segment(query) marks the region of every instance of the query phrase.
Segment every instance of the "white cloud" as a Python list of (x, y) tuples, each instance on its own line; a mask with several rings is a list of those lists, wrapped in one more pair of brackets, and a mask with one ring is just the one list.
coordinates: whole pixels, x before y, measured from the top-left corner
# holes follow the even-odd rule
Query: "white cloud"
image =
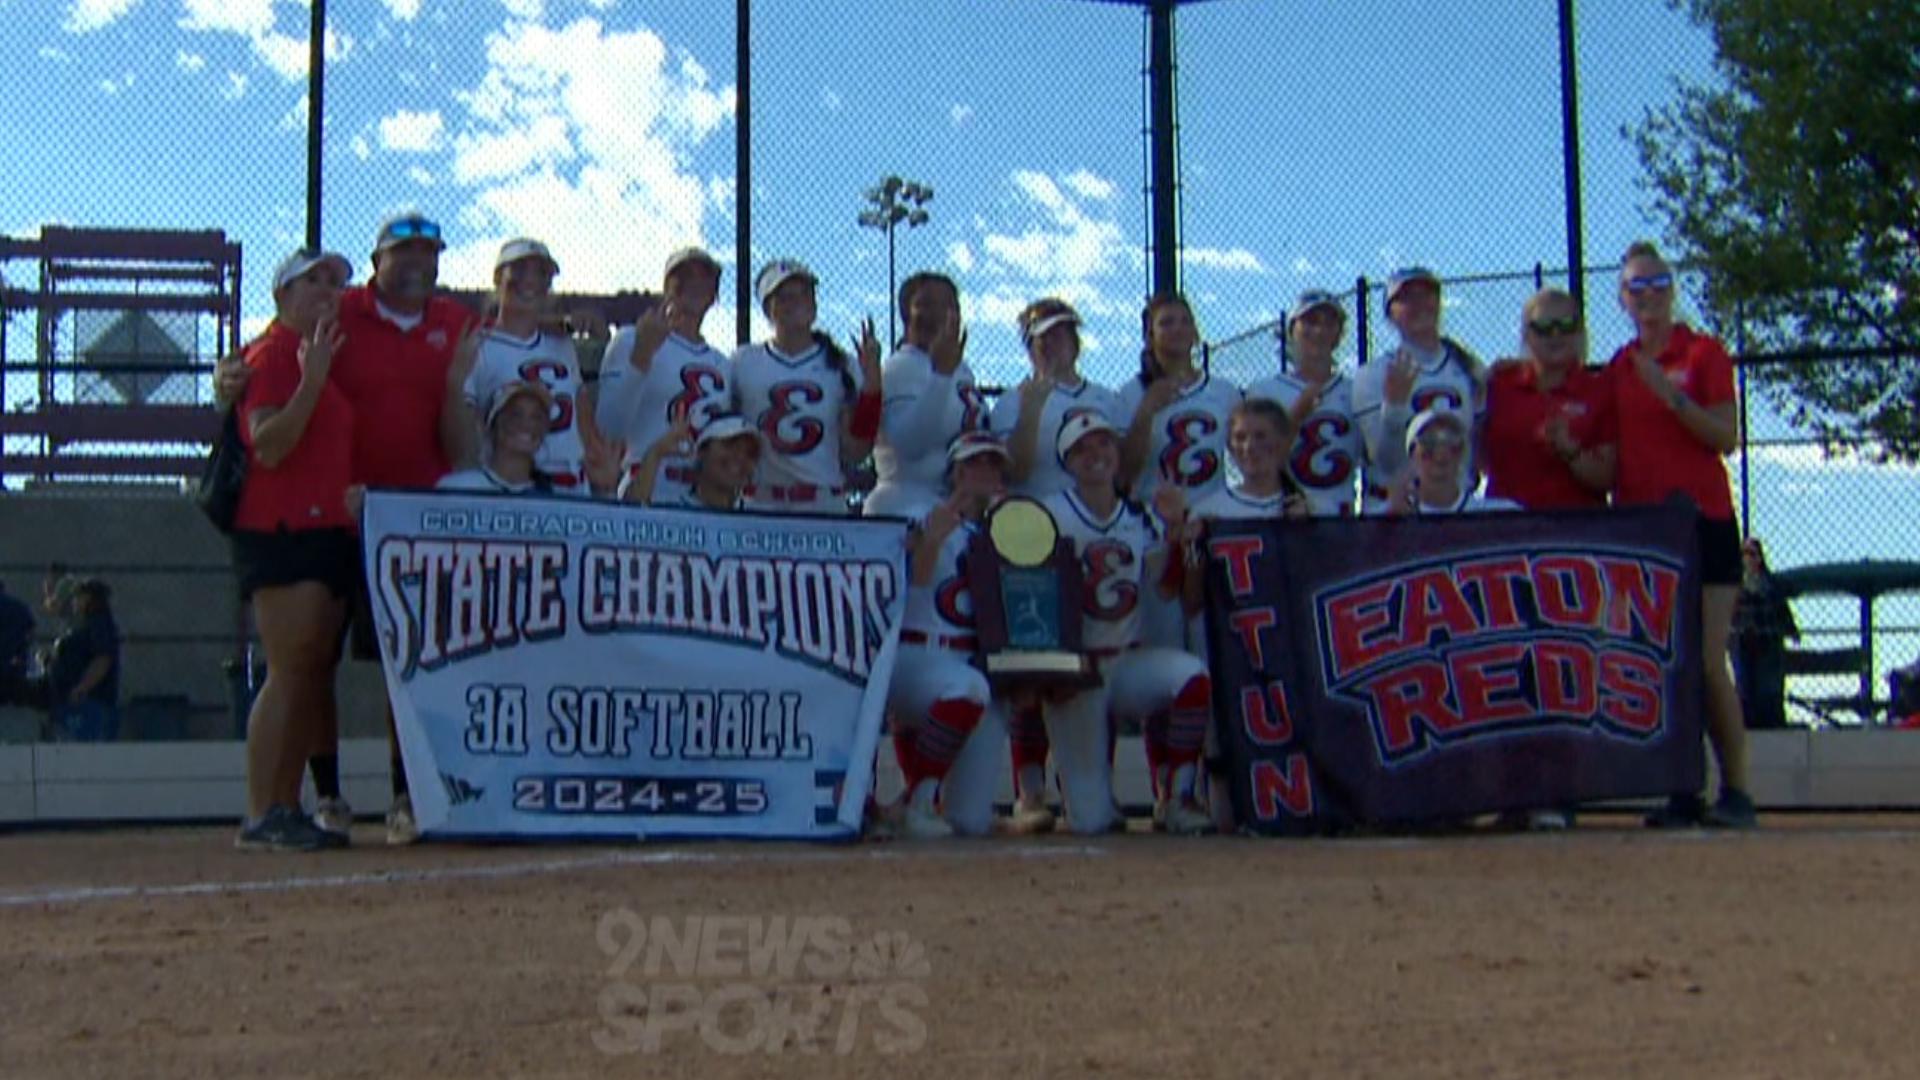
[(72, 61), (72, 55), (54, 46), (41, 46), (38, 51), (38, 56), (42, 59), (64, 63)]
[(947, 249), (948, 259), (955, 269), (964, 274), (972, 272), (975, 266), (975, 260), (972, 252), (966, 241), (962, 240), (950, 243)]
[(821, 101), (823, 108), (831, 112), (837, 112), (843, 107), (844, 99), (840, 94), (832, 89), (823, 87)]
[(973, 106), (957, 103), (949, 109), (949, 116), (952, 124), (957, 127), (967, 122), (974, 114)]
[(1290, 265), (1294, 274), (1303, 276), (1316, 273), (1319, 269), (1310, 259), (1304, 256), (1297, 256)]
[(510, 16), (521, 19), (536, 22), (543, 21), (545, 16), (543, 0), (501, 0), (502, 5), (507, 11)]
[(119, 79), (110, 79), (98, 81), (97, 85), (101, 91), (109, 95), (116, 94), (121, 91), (133, 87), (135, 80), (135, 75), (131, 72), (124, 72)]
[[(714, 88), (700, 63), (685, 53), (672, 54), (658, 35), (644, 28), (608, 32), (596, 18), (580, 18), (561, 29), (515, 21), (486, 37), (486, 73), (477, 84), (453, 94), (466, 114), (450, 119), (450, 178), (467, 196), (456, 217), (472, 239), (457, 243), (443, 256), (443, 279), (456, 286), (484, 283), (499, 241), (513, 235), (538, 235), (552, 245), (566, 270), (565, 288), (610, 291), (655, 281), (667, 252), (689, 243), (731, 247), (707, 235), (709, 220), (733, 200), (731, 183), (714, 184), (690, 169), (691, 151), (732, 117), (734, 88)], [(731, 314), (715, 310), (710, 327), (730, 326)]]
[(1182, 252), (1182, 261), (1187, 266), (1214, 270), (1266, 274), (1269, 270), (1256, 255), (1244, 248), (1218, 249), (1203, 247), (1187, 247)]
[[(308, 72), (309, 44), (303, 23), (299, 34), (281, 32), (276, 29), (275, 0), (181, 0), (184, 13), (178, 21), (179, 27), (190, 32), (232, 34), (246, 38), (259, 61), (288, 81), (304, 80)], [(329, 26), (324, 39), (324, 53), (329, 62), (341, 61), (351, 52), (352, 41)]]
[(411, 21), (417, 17), (421, 4), (421, 0), (381, 0), (392, 17), (401, 21)]
[(227, 100), (236, 100), (244, 95), (248, 80), (245, 74), (238, 72), (230, 71), (226, 73), (227, 79), (227, 87), (221, 92)]
[(381, 148), (388, 151), (411, 152), (429, 152), (441, 147), (444, 122), (439, 110), (413, 111), (403, 109), (378, 121), (378, 130)]
[(1110, 200), (1115, 192), (1115, 184), (1083, 168), (1061, 178), (1061, 182), (1071, 190), (1085, 198), (1102, 201)]
[(366, 161), (371, 157), (372, 151), (371, 144), (364, 134), (355, 134), (350, 141), (350, 150), (360, 161)]
[(202, 70), (206, 64), (205, 58), (198, 54), (182, 51), (177, 51), (175, 59), (177, 67), (186, 72), (196, 73)]
[(417, 184), (423, 187), (433, 186), (434, 176), (429, 170), (417, 165), (407, 168), (407, 175)]
[(71, 0), (62, 28), (73, 33), (86, 33), (101, 29), (128, 13), (139, 0)]
[(1124, 240), (1122, 230), (1107, 206), (1097, 217), (1063, 191), (1055, 180), (1043, 173), (1017, 169), (1010, 179), (1030, 215), (1037, 211), (1043, 220), (1016, 234), (988, 232), (981, 240), (981, 247), (993, 268), (1042, 283), (1085, 281), (1112, 273), (1130, 255), (1138, 256)]

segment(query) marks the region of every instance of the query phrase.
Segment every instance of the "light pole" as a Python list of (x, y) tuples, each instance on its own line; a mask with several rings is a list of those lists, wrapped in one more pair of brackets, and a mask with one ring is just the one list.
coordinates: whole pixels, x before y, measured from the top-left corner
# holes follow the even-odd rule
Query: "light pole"
[(933, 198), (934, 192), (930, 186), (889, 174), (878, 186), (865, 193), (868, 206), (858, 217), (859, 225), (885, 231), (888, 248), (888, 276), (887, 305), (889, 316), (889, 348), (897, 341), (895, 291), (895, 227), (903, 223), (910, 228), (925, 224), (930, 218), (923, 205)]

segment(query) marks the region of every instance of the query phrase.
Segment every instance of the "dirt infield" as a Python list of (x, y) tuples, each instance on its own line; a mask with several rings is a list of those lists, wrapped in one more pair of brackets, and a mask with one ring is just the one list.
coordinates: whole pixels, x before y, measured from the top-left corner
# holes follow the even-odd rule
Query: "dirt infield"
[[(1913, 1076), (1920, 1056), (1915, 990), (1920, 964), (1920, 819), (1779, 818), (1758, 834), (1647, 834), (1618, 818), (1588, 820), (1571, 835), (1292, 842), (1125, 837), (822, 848), (767, 846), (377, 848), (378, 830), (361, 829), (363, 848), (332, 856), (242, 856), (222, 829), (0, 835), (0, 1072), (8, 1077), (99, 1076), (919, 1076), (1766, 1077)], [(749, 951), (785, 939), (791, 953)]]

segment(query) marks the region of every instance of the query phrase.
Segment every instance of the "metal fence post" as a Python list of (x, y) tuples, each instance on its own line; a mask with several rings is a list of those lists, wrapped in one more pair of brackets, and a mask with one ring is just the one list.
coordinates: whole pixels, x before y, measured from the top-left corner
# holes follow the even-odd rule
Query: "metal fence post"
[(1752, 535), (1751, 507), (1750, 462), (1751, 441), (1749, 432), (1748, 373), (1746, 362), (1747, 346), (1743, 302), (1736, 304), (1735, 343), (1735, 354), (1739, 359), (1736, 368), (1738, 383), (1739, 413), (1740, 476), (1741, 503), (1740, 516), (1742, 536)]
[(1370, 292), (1367, 278), (1363, 275), (1356, 279), (1355, 290), (1355, 312), (1356, 364), (1364, 367), (1369, 357), (1368, 336), (1368, 300)]
[(1579, 314), (1584, 317), (1584, 299), (1583, 276), (1578, 270), (1584, 265), (1581, 178), (1578, 115), (1577, 63), (1574, 0), (1558, 0), (1560, 51), (1563, 156), (1563, 173), (1569, 289)]
[(736, 150), (736, 344), (745, 345), (750, 339), (753, 296), (750, 279), (753, 272), (751, 265), (751, 81), (750, 0), (736, 0), (736, 106), (735, 110)]
[(310, 15), (307, 138), (306, 248), (320, 251), (322, 239), (322, 192), (324, 127), (325, 35), (327, 19), (327, 0), (312, 0)]

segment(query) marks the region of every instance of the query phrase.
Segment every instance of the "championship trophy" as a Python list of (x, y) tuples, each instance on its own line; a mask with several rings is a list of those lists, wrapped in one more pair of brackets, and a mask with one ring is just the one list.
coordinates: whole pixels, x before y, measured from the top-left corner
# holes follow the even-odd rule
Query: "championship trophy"
[(1081, 644), (1082, 575), (1070, 541), (1062, 537), (1048, 509), (1031, 498), (1015, 496), (1003, 500), (987, 513), (984, 526), (969, 543), (967, 566), (982, 668), (996, 692), (1014, 698), (1068, 694), (1098, 684), (1098, 674)]

